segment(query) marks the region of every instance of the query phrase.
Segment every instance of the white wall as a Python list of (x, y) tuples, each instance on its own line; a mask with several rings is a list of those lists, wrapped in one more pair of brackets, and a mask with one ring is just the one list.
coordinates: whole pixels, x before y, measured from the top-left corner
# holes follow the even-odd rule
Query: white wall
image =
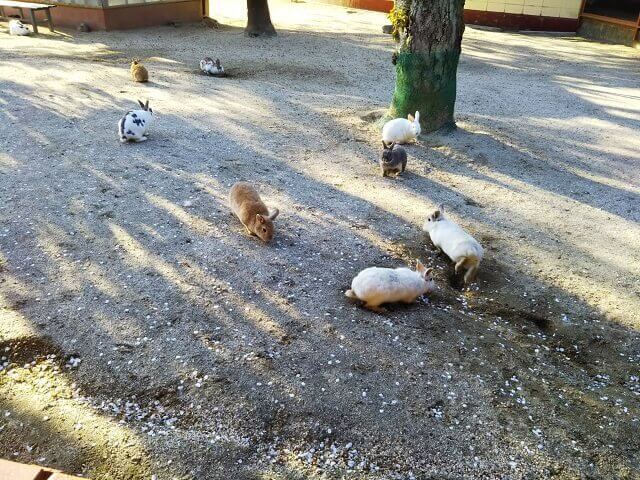
[(504, 13), (521, 14), (551, 17), (569, 18), (578, 19), (581, 4), (581, 0), (466, 0), (465, 9)]

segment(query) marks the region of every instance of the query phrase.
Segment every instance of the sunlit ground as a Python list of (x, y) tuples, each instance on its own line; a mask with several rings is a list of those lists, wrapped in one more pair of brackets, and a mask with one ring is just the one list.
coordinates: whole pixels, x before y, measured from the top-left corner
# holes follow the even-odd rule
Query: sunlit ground
[[(506, 477), (566, 475), (608, 478), (637, 474), (638, 327), (640, 320), (640, 206), (638, 50), (566, 37), (493, 32), (467, 28), (459, 75), (456, 133), (424, 137), (409, 150), (409, 170), (400, 180), (382, 179), (378, 174), (379, 118), (393, 91), (392, 41), (381, 33), (385, 15), (308, 3), (272, 2), (272, 17), (279, 34), (276, 39), (245, 39), (243, 2), (216, 2), (211, 15), (226, 26), (218, 31), (200, 26), (161, 27), (131, 32), (45, 35), (19, 39), (0, 33), (0, 456), (102, 478), (301, 478), (331, 475), (351, 478)], [(348, 304), (342, 293), (355, 273), (366, 266), (411, 263), (417, 256), (435, 269), (439, 290), (431, 299), (380, 317)], [(463, 292), (450, 284), (451, 265), (431, 248), (419, 225), (438, 203), (479, 239), (487, 251), (477, 286)], [(266, 246), (247, 236), (225, 205), (229, 186), (238, 179), (256, 182), (265, 201), (281, 210), (274, 243)], [(148, 143), (119, 145), (116, 122), (139, 99), (148, 99), (157, 115)], [(214, 79), (198, 74), (198, 61), (205, 56), (220, 57), (231, 78)], [(127, 62), (140, 57), (152, 73), (149, 85), (132, 84)]]

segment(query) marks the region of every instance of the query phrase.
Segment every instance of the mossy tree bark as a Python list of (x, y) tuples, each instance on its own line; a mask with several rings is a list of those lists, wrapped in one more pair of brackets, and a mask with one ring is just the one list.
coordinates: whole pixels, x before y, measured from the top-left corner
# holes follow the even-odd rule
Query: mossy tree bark
[(268, 3), (268, 0), (247, 0), (247, 25), (245, 29), (245, 35), (250, 37), (267, 36), (276, 36), (276, 31), (271, 21)]
[(428, 132), (454, 125), (454, 108), (456, 96), (456, 86), (457, 68), (461, 50), (461, 42), (464, 29), (463, 11), (464, 7), (464, 0), (396, 0), (395, 8), (403, 12), (404, 24), (397, 26), (400, 34), (398, 50), (395, 55), (396, 71), (396, 83), (390, 113), (394, 117), (404, 117), (408, 114), (420, 111), (423, 130)]

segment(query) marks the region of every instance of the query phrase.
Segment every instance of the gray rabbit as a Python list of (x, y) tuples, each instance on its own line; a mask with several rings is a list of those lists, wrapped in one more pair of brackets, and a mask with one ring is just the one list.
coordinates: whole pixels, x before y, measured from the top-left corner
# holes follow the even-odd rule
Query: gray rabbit
[(380, 160), (380, 167), (383, 178), (387, 176), (391, 173), (395, 173), (396, 176), (405, 171), (407, 160), (407, 153), (403, 147), (393, 142), (388, 145), (383, 141), (383, 149), (382, 156)]

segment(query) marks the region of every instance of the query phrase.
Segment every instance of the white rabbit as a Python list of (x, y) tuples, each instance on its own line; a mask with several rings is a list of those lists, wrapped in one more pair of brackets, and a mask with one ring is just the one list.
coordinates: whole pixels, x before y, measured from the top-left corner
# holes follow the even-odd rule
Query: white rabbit
[(374, 267), (364, 269), (352, 280), (351, 289), (344, 292), (347, 297), (362, 300), (366, 308), (382, 314), (386, 310), (379, 306), (384, 303), (399, 302), (412, 303), (420, 296), (435, 289), (435, 284), (431, 276), (432, 268), (426, 269), (418, 259), (416, 265), (416, 272), (404, 267), (395, 269)]
[(145, 104), (138, 100), (141, 107), (141, 110), (134, 110), (129, 112), (119, 121), (118, 126), (119, 137), (121, 142), (125, 143), (129, 141), (140, 142), (147, 140), (145, 134), (153, 118), (153, 110), (149, 106), (148, 99)]
[(394, 142), (396, 143), (403, 144), (413, 141), (421, 134), (420, 115), (419, 111), (415, 111), (415, 117), (409, 114), (406, 119), (400, 118), (394, 119), (389, 121), (384, 124), (382, 132), (382, 141), (387, 144)]
[(464, 278), (465, 284), (467, 284), (474, 279), (483, 256), (484, 252), (482, 247), (473, 237), (452, 221), (443, 216), (444, 206), (440, 205), (437, 210), (428, 216), (423, 226), (423, 230), (429, 233), (431, 240), (435, 246), (441, 249), (451, 260), (455, 262), (455, 272), (457, 273), (463, 266), (467, 268)]
[(11, 35), (17, 35), (21, 36), (30, 35), (31, 32), (20, 20), (14, 19), (9, 21), (9, 31)]

